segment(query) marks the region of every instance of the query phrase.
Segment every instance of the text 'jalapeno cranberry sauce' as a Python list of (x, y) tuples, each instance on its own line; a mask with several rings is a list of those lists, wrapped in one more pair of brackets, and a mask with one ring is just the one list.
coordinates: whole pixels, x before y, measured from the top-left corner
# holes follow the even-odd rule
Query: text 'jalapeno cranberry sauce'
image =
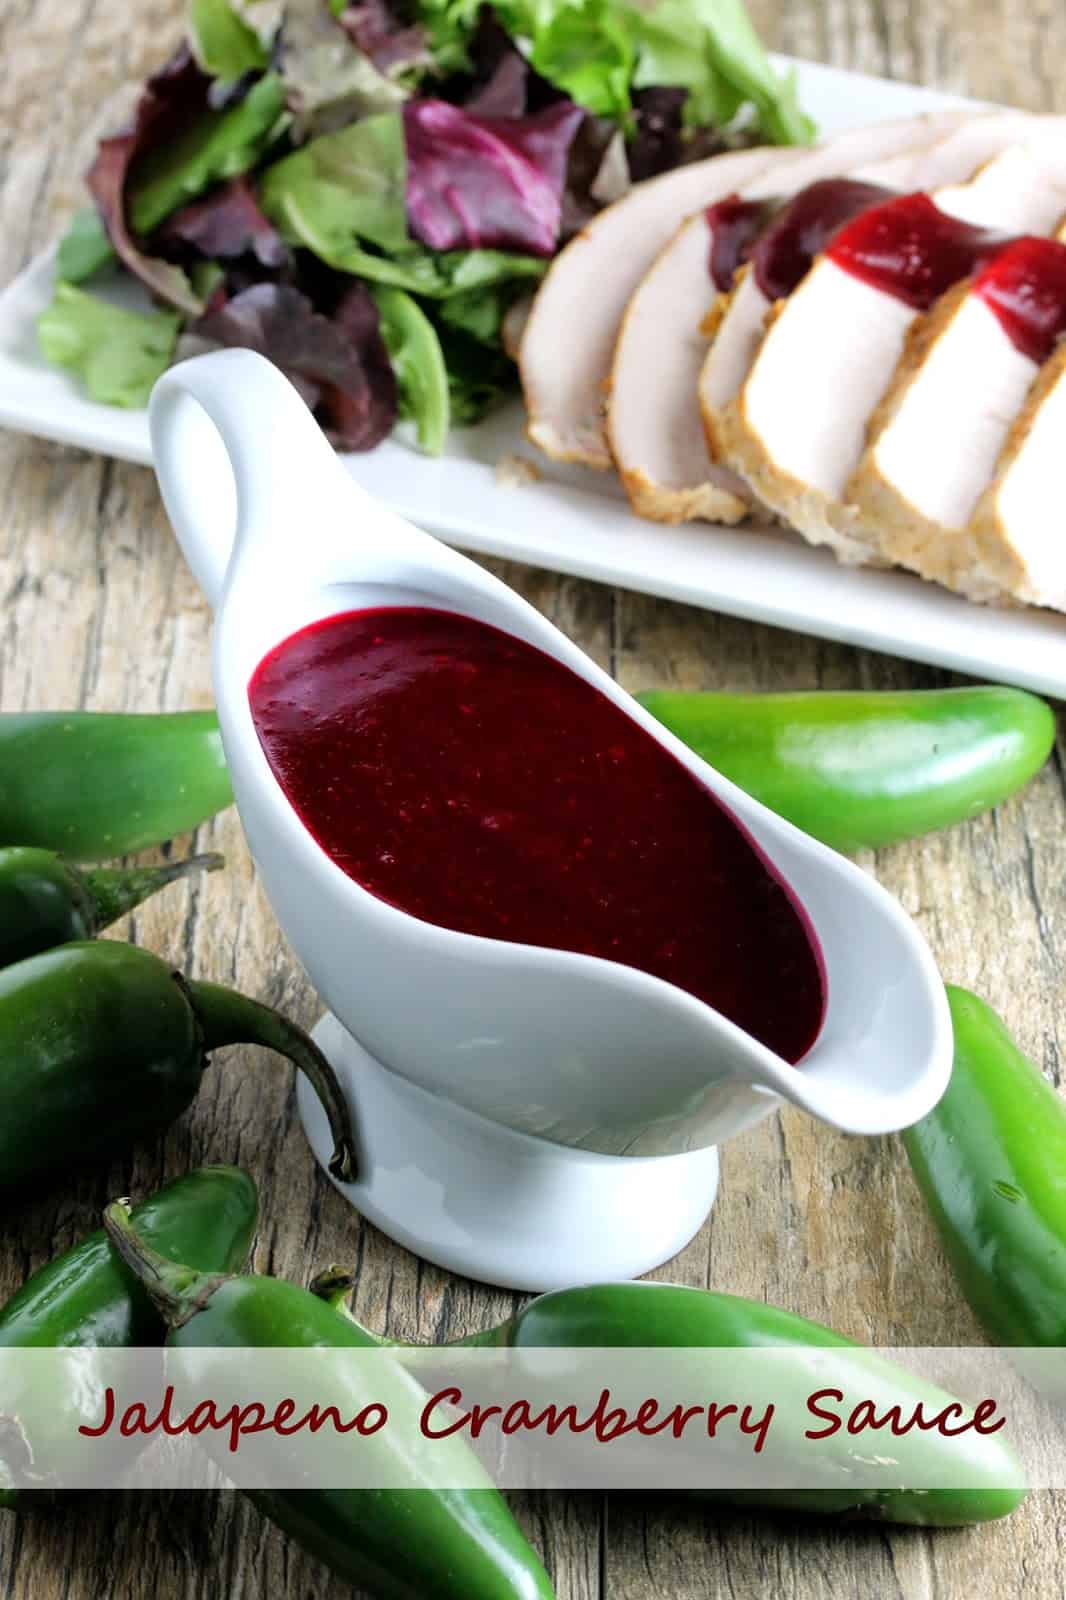
[(298, 816), (333, 862), (370, 893), (419, 919), (465, 933), (598, 956), (643, 970), (701, 998), (790, 1062), (807, 1052), (821, 1027), (825, 995), (820, 951), (803, 911), (738, 823), (701, 782), (607, 697), (554, 658), (500, 630), (460, 615), (428, 608), (398, 607), (349, 612), (316, 622), (282, 642), (263, 659), (248, 685), (252, 717), (271, 768)]

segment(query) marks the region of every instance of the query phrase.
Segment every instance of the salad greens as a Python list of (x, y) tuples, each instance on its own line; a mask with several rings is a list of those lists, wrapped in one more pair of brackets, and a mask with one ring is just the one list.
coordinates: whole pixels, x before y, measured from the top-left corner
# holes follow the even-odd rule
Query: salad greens
[[(690, 96), (685, 119), (688, 127), (724, 126), (749, 102), (762, 137), (773, 143), (809, 143), (815, 131), (812, 122), (799, 109), (792, 77), (781, 79), (774, 73), (741, 0), (657, 0), (653, 6), (624, 0), (500, 0), (494, 8), (510, 35), (530, 42), (532, 63), (538, 72), (568, 91), (586, 110), (621, 118), (629, 108), (633, 89), (663, 86), (687, 88)], [(462, 64), (479, 8), (478, 0), (417, 0), (416, 13), (429, 30), (434, 57), (450, 65)]]
[(439, 454), (446, 438), (450, 420), (450, 403), (448, 373), (440, 343), (432, 323), (413, 298), (399, 289), (379, 286), (372, 292), (379, 310), (381, 331), (396, 375), (400, 393), (400, 414), (415, 421), (419, 445), (429, 454)]
[(38, 333), (42, 350), (49, 361), (79, 373), (93, 397), (115, 406), (133, 408), (146, 405), (153, 384), (172, 361), (180, 327), (180, 318), (175, 314), (160, 312), (144, 314), (118, 308), (69, 284), (59, 282), (51, 306), (38, 318)]
[[(422, 449), (439, 452), (451, 424), (473, 422), (514, 385), (514, 368), (502, 345), (503, 321), (572, 234), (629, 184), (741, 142), (806, 143), (814, 130), (797, 103), (795, 85), (771, 68), (741, 0), (357, 0), (282, 0), (280, 10), (249, 0), (189, 0), (188, 42), (148, 80), (129, 124), (101, 142), (87, 181), (95, 206), (76, 215), (58, 249), (55, 300), (38, 322), (44, 356), (78, 374), (91, 397), (110, 404), (140, 406), (186, 332), (198, 347), (235, 343), (259, 350), (290, 375), (339, 449), (372, 449), (400, 415), (412, 419)], [(81, 287), (118, 264), (164, 308), (148, 314), (122, 310)]]
[(443, 317), (437, 331), (448, 376), (451, 415), (453, 423), (462, 426), (476, 423), (514, 388), (514, 366), (500, 344), (486, 344), (469, 336), (460, 328), (450, 328)]
[(233, 108), (219, 112), (206, 111), (172, 142), (149, 152), (133, 166), (129, 176), (128, 215), (134, 231), (146, 235), (183, 203), (203, 193), (211, 184), (245, 172), (256, 163), (268, 142), (275, 136), (285, 105), (285, 88), (279, 76), (267, 73), (250, 88), (246, 97)]
[(95, 208), (84, 208), (75, 214), (57, 250), (57, 268), (60, 279), (70, 283), (77, 284), (99, 273), (103, 268), (115, 265), (117, 258), (102, 219)]
[(406, 97), (408, 90), (395, 80), (396, 62), (386, 61), (386, 70), (348, 35), (341, 20), (349, 11), (345, 5), (335, 12), (320, 0), (286, 0), (283, 25), (276, 44), (277, 66), (286, 84), (302, 138), (337, 128), (343, 123), (396, 108)]
[[(780, 79), (769, 63), (741, 0), (667, 0), (644, 17), (643, 27), (650, 32), (659, 23), (706, 63), (704, 80), (670, 79), (691, 91), (686, 110), (690, 127), (725, 114), (732, 115), (745, 101), (751, 101), (762, 134), (771, 144), (809, 143), (815, 128), (799, 107), (794, 73)], [(727, 86), (728, 98), (717, 101), (721, 114), (712, 98), (701, 103), (704, 83), (710, 90), (716, 82)], [(645, 78), (645, 85), (666, 80)]]
[(580, 5), (541, 6), (542, 19), (533, 26), (531, 63), (537, 72), (559, 86), (590, 112), (623, 121), (631, 110), (631, 92), (637, 60), (639, 14), (609, 0), (586, 0)]
[(265, 70), (269, 63), (270, 52), (257, 33), (226, 0), (190, 0), (189, 15), (189, 36), (194, 55), (204, 70), (223, 82), (238, 80), (247, 73)]
[[(127, 179), (125, 203), (134, 231), (147, 234), (185, 202), (201, 194), (215, 182), (246, 172), (259, 157), (264, 143), (277, 129), (285, 101), (281, 80), (268, 74), (256, 83), (245, 100), (231, 111), (204, 112), (179, 139), (136, 162)], [(58, 249), (59, 272), (66, 281), (80, 283), (117, 258), (99, 211), (87, 209), (77, 213)]]
[(366, 284), (351, 280), (332, 297), (329, 315), (317, 310), (307, 295), (288, 285), (260, 282), (226, 298), (198, 322), (198, 337), (218, 345), (251, 349), (268, 357), (287, 375), (315, 413), (331, 442), (352, 450), (371, 449), (390, 433), (398, 408), (398, 382), (382, 337), (377, 309)]
[(409, 243), (406, 207), (406, 161), (403, 123), (398, 111), (369, 116), (333, 133), (319, 136), (266, 170), (259, 187), (260, 208), (295, 243), (302, 243), (339, 270), (353, 270), (344, 264), (349, 251), (360, 249), (356, 241), (375, 244), (388, 254), (403, 250)]

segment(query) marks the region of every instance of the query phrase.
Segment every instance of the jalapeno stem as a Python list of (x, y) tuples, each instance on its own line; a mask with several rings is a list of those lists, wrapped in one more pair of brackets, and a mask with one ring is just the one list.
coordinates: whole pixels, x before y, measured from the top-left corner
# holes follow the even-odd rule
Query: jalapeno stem
[(158, 1252), (139, 1235), (134, 1226), (128, 1201), (116, 1200), (106, 1208), (103, 1220), (108, 1239), (120, 1258), (142, 1285), (168, 1328), (180, 1327), (205, 1306), (213, 1293), (230, 1276), (224, 1273), (206, 1274), (169, 1260)]
[(352, 1270), (333, 1264), (316, 1275), (308, 1285), (309, 1292), (323, 1300), (339, 1313), (348, 1317), (352, 1316), (347, 1300), (355, 1285), (356, 1277)]
[(308, 1285), (308, 1291), (327, 1305), (369, 1340), (383, 1348), (409, 1349), (402, 1342), (372, 1334), (355, 1317), (348, 1298), (356, 1283), (357, 1273), (351, 1269), (333, 1263), (314, 1277)]
[(213, 872), (224, 866), (221, 854), (209, 853), (162, 865), (139, 868), (103, 868), (88, 870), (80, 875), (90, 899), (93, 927), (98, 930), (106, 927), (166, 886), (197, 871)]
[(269, 1007), (225, 987), (208, 982), (183, 980), (186, 992), (201, 1029), (206, 1053), (230, 1044), (247, 1043), (259, 1044), (284, 1056), (309, 1080), (327, 1116), (334, 1148), (327, 1170), (344, 1182), (354, 1182), (358, 1174), (354, 1148), (354, 1135), (347, 1103), (332, 1066), (305, 1031)]

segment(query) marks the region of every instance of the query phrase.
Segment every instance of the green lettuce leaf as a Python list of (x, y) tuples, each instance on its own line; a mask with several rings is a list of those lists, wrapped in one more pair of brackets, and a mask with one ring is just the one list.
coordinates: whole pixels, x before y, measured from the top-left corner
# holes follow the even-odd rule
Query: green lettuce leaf
[(511, 276), (502, 281), (487, 282), (478, 286), (456, 289), (454, 293), (441, 301), (440, 320), (449, 326), (462, 331), (482, 343), (499, 345), (503, 320), (518, 294), (522, 291), (521, 280), (523, 276), (530, 278), (539, 274), (530, 273)]
[(225, 283), (225, 271), (219, 262), (205, 259), (193, 263), (189, 270), (189, 277), (194, 291), (201, 303), (206, 304), (215, 290)]
[(59, 277), (70, 283), (81, 283), (104, 268), (115, 265), (118, 259), (99, 215), (94, 206), (77, 211), (57, 249), (57, 269)]
[(151, 387), (172, 361), (182, 318), (169, 312), (138, 313), (120, 309), (63, 281), (57, 282), (52, 302), (37, 320), (39, 342), (46, 360), (69, 369), (81, 376), (91, 398), (116, 406), (134, 408), (146, 406)]
[(744, 93), (719, 70), (704, 40), (694, 38), (693, 13), (689, 0), (664, 0), (640, 21), (640, 48), (634, 83), (636, 89), (664, 86), (683, 88), (689, 91), (684, 110), (684, 122), (691, 127), (724, 126), (730, 122), (744, 103)]
[(242, 101), (228, 110), (206, 113), (196, 118), (181, 137), (135, 163), (130, 175), (128, 213), (133, 231), (147, 235), (181, 205), (203, 193), (213, 183), (237, 176), (253, 167), (279, 129), (284, 109), (284, 90), (279, 76), (269, 73), (256, 82)]
[(634, 87), (675, 86), (690, 90), (684, 118), (690, 127), (727, 124), (744, 104), (752, 103), (762, 133), (774, 143), (810, 143), (815, 125), (800, 111), (793, 77), (780, 79), (773, 69), (741, 0), (662, 0), (649, 10), (633, 12), (640, 45)]
[(448, 376), (451, 418), (454, 424), (464, 426), (476, 424), (491, 410), (514, 392), (516, 385), (516, 370), (512, 361), (498, 345), (484, 343), (468, 335), (464, 330), (442, 325), (438, 331)]
[(462, 330), (475, 339), (486, 344), (498, 341), (502, 320), (515, 294), (498, 286), (459, 293), (441, 303), (440, 318), (448, 325)]
[[(394, 256), (377, 255), (354, 244), (333, 254), (313, 244), (309, 236), (297, 234), (295, 240), (314, 250), (327, 265), (372, 283), (395, 287), (426, 298), (440, 300), (467, 292), (468, 287), (540, 277), (548, 265), (541, 259), (487, 250), (434, 253), (413, 242)], [(290, 221), (299, 219), (290, 206), (286, 214)]]
[[(469, 68), (467, 45), (475, 29), (482, 0), (417, 0), (415, 11), (416, 20), (425, 30), (428, 46), (438, 72), (444, 75)], [(507, 16), (498, 5), (496, 10), (510, 31), (525, 31), (513, 29)]]
[(320, 137), (264, 171), (259, 187), (259, 206), (290, 244), (307, 248), (332, 268), (372, 282), (437, 300), (517, 279), (540, 278), (548, 264), (539, 258), (491, 250), (432, 252), (409, 238), (406, 216), (406, 159), (402, 119), (398, 113), (387, 113)]
[(238, 80), (246, 73), (265, 69), (269, 63), (269, 54), (259, 36), (230, 4), (228, 0), (191, 0), (189, 11), (189, 37), (194, 54), (206, 72), (224, 81)]
[(439, 338), (429, 318), (409, 295), (395, 288), (379, 286), (372, 290), (380, 315), (380, 329), (395, 372), (400, 393), (401, 415), (415, 421), (419, 445), (427, 454), (438, 455), (443, 448), (450, 422), (449, 376)]
[(540, 25), (534, 25), (531, 63), (535, 70), (569, 94), (579, 104), (594, 114), (612, 117), (621, 123), (630, 111), (630, 91), (636, 58), (632, 13), (612, 0), (586, 0), (580, 5), (564, 4)]
[(549, 262), (541, 258), (487, 249), (446, 252), (433, 257), (438, 266), (439, 273), (447, 285), (446, 294), (458, 294), (520, 279), (533, 280), (541, 278), (547, 270)]
[(355, 123), (336, 132), (321, 136), (265, 170), (259, 189), (259, 204), (265, 215), (294, 243), (303, 243), (333, 265), (356, 245), (357, 240), (372, 243), (391, 253), (409, 245), (406, 216), (406, 159), (402, 118), (398, 112), (387, 112)]

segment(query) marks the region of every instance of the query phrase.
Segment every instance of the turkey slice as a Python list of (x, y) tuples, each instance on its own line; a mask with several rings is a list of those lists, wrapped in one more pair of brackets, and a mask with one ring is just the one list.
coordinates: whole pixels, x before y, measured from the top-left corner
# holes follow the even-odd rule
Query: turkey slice
[[(974, 173), (1010, 150), (1014, 141), (1061, 137), (1065, 123), (1060, 117), (1033, 117), (1023, 112), (975, 116), (924, 151), (883, 163), (874, 172), (858, 173), (894, 189), (940, 189), (942, 209), (965, 218), (970, 200), (968, 181)], [(744, 269), (712, 326), (712, 339), (699, 376), (698, 391), (710, 460), (721, 461), (721, 414), (737, 396), (750, 371), (763, 337), (766, 318), (772, 303), (753, 272)], [(1009, 209), (1012, 159), (991, 174), (986, 172), (975, 197), (983, 206), (997, 191)], [(758, 179), (745, 193), (757, 200), (764, 186)]]
[[(1005, 449), (1012, 424), (1023, 410), (1043, 363), (1066, 328), (1066, 245), (1049, 239), (1025, 237), (1010, 245), (975, 279), (959, 284), (911, 328), (903, 357), (891, 385), (872, 420), (867, 448), (844, 494), (855, 515), (849, 530), (875, 547), (882, 556), (977, 599), (996, 598), (1001, 585), (979, 557), (967, 530)], [(1011, 319), (1000, 314), (1004, 298), (1038, 303), (1046, 337), (1037, 344), (1016, 335)]]
[(1066, 566), (1053, 489), (1061, 473), (1066, 424), (1066, 344), (1060, 343), (1053, 356), (1044, 364), (1008, 434), (994, 474), (977, 505), (965, 536), (972, 562), (952, 586), (978, 598), (997, 597), (1066, 611)]
[(528, 417), (527, 433), (531, 441), (554, 459), (576, 461), (605, 470), (611, 465), (603, 423), (604, 392), (617, 333), (627, 302), (656, 255), (686, 215), (738, 190), (767, 168), (782, 169), (805, 154), (803, 150), (763, 148), (713, 157), (638, 184), (623, 198), (601, 212), (557, 255), (538, 290), (519, 347), (519, 369)]
[[(869, 538), (845, 503), (845, 490), (863, 454), (868, 423), (890, 384), (915, 318), (956, 282), (969, 275), (998, 242), (992, 235), (1004, 213), (1002, 156), (957, 190), (938, 192), (944, 211), (921, 195), (906, 197), (866, 213), (836, 236), (829, 253), (820, 256), (794, 293), (777, 303), (769, 315), (766, 335), (740, 392), (719, 416), (716, 436), (728, 465), (743, 475), (756, 495), (813, 543), (830, 545), (842, 559), (863, 562), (873, 555)], [(1062, 208), (1045, 176), (1012, 194), (1010, 227), (1021, 224), (1034, 231), (1049, 227)], [(908, 273), (906, 298), (858, 275), (857, 253), (876, 266), (883, 258), (882, 232), (887, 227), (895, 231), (893, 248), (901, 249)], [(960, 212), (973, 229), (948, 220)], [(1012, 155), (1007, 163), (1016, 177), (1019, 169)]]
[[(715, 291), (711, 266), (716, 220), (706, 209), (689, 218), (656, 258), (627, 304), (615, 346), (606, 409), (607, 435), (611, 453), (635, 511), (653, 520), (673, 523), (694, 518), (733, 523), (748, 513), (752, 500), (741, 479), (710, 464), (695, 396), (708, 339), (698, 324)], [(948, 113), (867, 127), (840, 136), (827, 145), (767, 174), (739, 197), (786, 199), (814, 183), (928, 145), (959, 125), (960, 113)]]

